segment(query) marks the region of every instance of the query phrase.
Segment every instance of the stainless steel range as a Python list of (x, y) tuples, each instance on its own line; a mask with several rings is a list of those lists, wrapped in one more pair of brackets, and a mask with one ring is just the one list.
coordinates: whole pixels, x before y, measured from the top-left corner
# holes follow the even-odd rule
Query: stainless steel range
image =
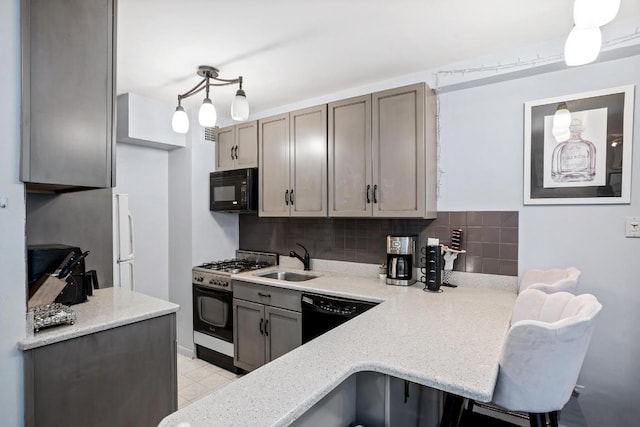
[(239, 273), (269, 267), (278, 264), (278, 254), (237, 250), (235, 259), (206, 263), (192, 268), (194, 341), (196, 349), (196, 356), (202, 359), (231, 371), (238, 372), (233, 363), (233, 337), (232, 288), (231, 275)]

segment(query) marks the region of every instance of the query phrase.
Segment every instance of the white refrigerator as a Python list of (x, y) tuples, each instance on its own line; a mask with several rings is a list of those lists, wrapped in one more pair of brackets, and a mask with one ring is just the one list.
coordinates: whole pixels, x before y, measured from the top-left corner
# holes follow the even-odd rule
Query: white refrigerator
[(133, 220), (129, 208), (129, 194), (115, 194), (115, 241), (115, 248), (116, 258), (114, 276), (114, 286), (118, 286), (126, 289), (135, 290), (135, 272), (134, 233)]

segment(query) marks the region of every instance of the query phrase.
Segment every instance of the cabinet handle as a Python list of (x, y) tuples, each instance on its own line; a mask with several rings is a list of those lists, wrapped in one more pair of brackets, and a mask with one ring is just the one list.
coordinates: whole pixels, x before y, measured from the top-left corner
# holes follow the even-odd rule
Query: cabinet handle
[(371, 203), (370, 196), (371, 186), (369, 185), (367, 185), (366, 194), (366, 199), (368, 204)]
[(405, 380), (404, 383), (404, 403), (406, 404), (409, 398), (410, 398), (409, 391), (409, 381)]
[(259, 328), (261, 335), (264, 335), (263, 325), (264, 319), (260, 318), (262, 319), (260, 319)]
[(231, 159), (233, 160), (234, 158), (234, 147), (232, 146), (230, 150)]
[(374, 203), (378, 203), (377, 198), (377, 189), (378, 187), (376, 183), (373, 188), (373, 201)]
[(269, 322), (269, 321), (270, 320), (266, 319), (264, 327), (265, 336), (269, 336), (268, 326)]
[(238, 147), (236, 144), (234, 151), (234, 156), (237, 161), (238, 158)]
[(294, 203), (294, 190), (292, 189), (291, 188), (289, 198), (291, 205), (295, 204)]
[(285, 204), (288, 205), (289, 205), (288, 195), (289, 191), (290, 190), (286, 190), (285, 193)]
[(266, 294), (261, 292), (258, 292), (258, 294), (261, 298), (262, 297), (270, 298), (271, 296), (270, 294)]

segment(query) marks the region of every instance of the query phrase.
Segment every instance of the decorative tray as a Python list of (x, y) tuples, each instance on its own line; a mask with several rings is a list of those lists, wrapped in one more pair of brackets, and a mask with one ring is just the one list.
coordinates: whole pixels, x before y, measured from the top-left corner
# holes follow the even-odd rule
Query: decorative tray
[(76, 319), (76, 313), (67, 306), (57, 303), (53, 303), (51, 304), (34, 307), (28, 311), (33, 312), (33, 327), (35, 332), (37, 332), (41, 329), (62, 324), (74, 324)]

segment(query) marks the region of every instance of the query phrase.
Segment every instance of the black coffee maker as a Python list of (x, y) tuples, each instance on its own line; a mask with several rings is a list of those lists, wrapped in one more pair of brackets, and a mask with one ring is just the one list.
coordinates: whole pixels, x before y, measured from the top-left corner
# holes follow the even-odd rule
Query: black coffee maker
[(414, 272), (414, 261), (416, 240), (416, 236), (399, 236), (387, 235), (387, 274), (386, 283), (392, 285), (409, 286), (417, 281)]

